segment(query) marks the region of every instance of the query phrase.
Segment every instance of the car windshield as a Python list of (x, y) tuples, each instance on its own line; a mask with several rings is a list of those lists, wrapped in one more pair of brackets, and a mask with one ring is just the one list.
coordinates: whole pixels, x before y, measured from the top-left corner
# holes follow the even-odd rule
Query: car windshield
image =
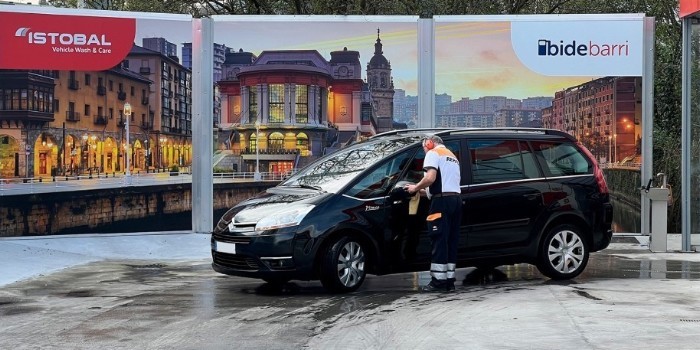
[(328, 192), (336, 193), (355, 178), (360, 173), (398, 150), (415, 143), (421, 139), (417, 137), (396, 139), (384, 139), (358, 144), (347, 149), (337, 151), (304, 168), (278, 186), (316, 188)]

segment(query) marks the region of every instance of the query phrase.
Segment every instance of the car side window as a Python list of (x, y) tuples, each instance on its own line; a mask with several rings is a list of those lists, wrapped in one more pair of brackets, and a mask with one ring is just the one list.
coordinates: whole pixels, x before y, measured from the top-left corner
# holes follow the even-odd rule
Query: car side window
[(536, 162), (535, 158), (526, 142), (513, 140), (474, 140), (467, 143), (471, 154), (471, 162), (472, 182), (476, 184), (509, 181), (541, 177)]
[(362, 199), (366, 199), (380, 197), (387, 195), (388, 191), (396, 181), (401, 172), (406, 166), (409, 156), (409, 152), (403, 152), (403, 153), (385, 162), (366, 175), (346, 192), (347, 195)]
[(542, 176), (538, 167), (536, 158), (530, 147), (526, 141), (520, 141), (520, 150), (523, 162), (523, 166), (522, 170), (526, 178), (541, 178)]
[(570, 175), (593, 174), (592, 165), (588, 162), (586, 158), (572, 143), (545, 141), (534, 141), (532, 145), (537, 155), (541, 156), (545, 163), (544, 170), (546, 176), (565, 176)]

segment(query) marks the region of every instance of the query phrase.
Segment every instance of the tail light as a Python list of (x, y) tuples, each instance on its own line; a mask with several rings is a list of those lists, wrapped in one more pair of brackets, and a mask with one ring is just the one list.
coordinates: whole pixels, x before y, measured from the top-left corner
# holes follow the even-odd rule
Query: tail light
[(589, 150), (584, 146), (580, 143), (577, 143), (580, 148), (589, 159), (593, 165), (593, 172), (600, 191), (603, 194), (608, 194), (609, 192), (605, 178), (602, 170), (599, 166), (595, 158)]

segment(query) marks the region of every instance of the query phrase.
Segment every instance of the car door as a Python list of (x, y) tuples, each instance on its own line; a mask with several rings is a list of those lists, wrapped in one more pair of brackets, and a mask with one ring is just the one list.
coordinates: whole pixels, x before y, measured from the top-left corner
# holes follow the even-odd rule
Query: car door
[[(422, 148), (418, 147), (412, 150), (412, 156), (402, 170), (402, 174), (397, 184), (400, 188), (392, 192), (390, 199), (391, 206), (388, 215), (387, 227), (390, 232), (390, 236), (392, 255), (398, 263), (394, 271), (414, 271), (421, 268), (426, 269), (426, 264), (430, 263), (432, 251), (432, 243), (427, 232), (427, 225), (426, 220), (430, 206), (430, 200), (421, 195), (417, 200), (417, 207), (414, 212), (409, 212), (410, 198), (406, 193), (402, 193), (400, 189), (405, 183), (418, 183), (424, 176), (423, 162), (426, 154)], [(460, 140), (447, 140), (444, 145), (453, 152), (459, 160), (461, 147)], [(466, 246), (466, 235), (462, 235), (460, 242), (461, 246)]]
[(470, 139), (467, 143), (470, 161), (469, 172), (469, 184), (465, 202), (463, 223), (465, 221), (468, 230), (467, 239), (468, 250), (472, 257), (481, 255), (474, 252), (481, 252), (485, 255), (494, 254), (508, 254), (510, 248), (514, 251), (528, 243), (536, 220), (544, 211), (543, 196), (548, 190), (548, 185), (540, 171), (529, 145), (525, 140), (488, 138), (486, 139)]
[(404, 173), (414, 151), (405, 151), (393, 157), (383, 161), (367, 173), (346, 191), (345, 195), (354, 199), (358, 200), (358, 207), (351, 209), (357, 221), (362, 223), (362, 226), (371, 228), (371, 233), (380, 246), (380, 261), (385, 261), (391, 265), (400, 265), (397, 255), (397, 245), (401, 244), (401, 239), (405, 238), (406, 220), (402, 207), (403, 204), (407, 213), (408, 203), (407, 198), (398, 190), (391, 191), (396, 188), (399, 178)]

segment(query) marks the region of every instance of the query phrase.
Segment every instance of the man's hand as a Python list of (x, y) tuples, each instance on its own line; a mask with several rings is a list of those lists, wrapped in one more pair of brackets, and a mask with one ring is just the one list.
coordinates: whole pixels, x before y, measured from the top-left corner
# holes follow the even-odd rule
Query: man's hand
[(427, 170), (423, 178), (418, 184), (408, 184), (404, 186), (404, 187), (409, 194), (414, 194), (420, 190), (422, 195), (425, 191), (424, 188), (428, 187), (434, 182), (437, 176), (437, 172), (435, 168), (430, 168), (432, 169)]
[(408, 184), (404, 186), (404, 188), (408, 193), (412, 195), (416, 193), (417, 191), (417, 185), (413, 184)]

